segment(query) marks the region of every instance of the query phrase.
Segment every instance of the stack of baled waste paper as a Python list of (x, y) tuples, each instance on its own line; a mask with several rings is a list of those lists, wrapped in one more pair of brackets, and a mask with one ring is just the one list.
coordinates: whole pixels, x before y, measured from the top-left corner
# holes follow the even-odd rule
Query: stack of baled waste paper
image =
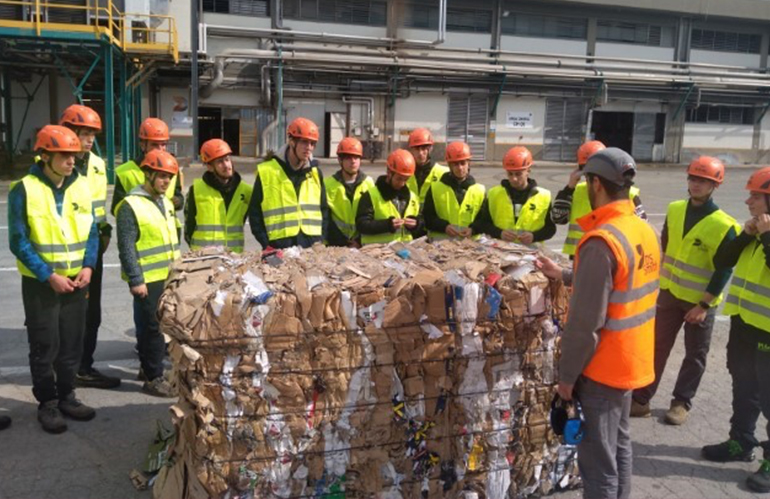
[(578, 484), (575, 447), (563, 446), (548, 425), (560, 336), (570, 292), (535, 269), (536, 250), (498, 241), (445, 241), (433, 244), (419, 240), (410, 244), (372, 245), (359, 250), (318, 246), (308, 249), (293, 248), (268, 254), (235, 255), (210, 249), (188, 254), (174, 265), (159, 307), (162, 332), (167, 336), (180, 400), (171, 410), (177, 436), (153, 488), (156, 498), (498, 498), (537, 496)]

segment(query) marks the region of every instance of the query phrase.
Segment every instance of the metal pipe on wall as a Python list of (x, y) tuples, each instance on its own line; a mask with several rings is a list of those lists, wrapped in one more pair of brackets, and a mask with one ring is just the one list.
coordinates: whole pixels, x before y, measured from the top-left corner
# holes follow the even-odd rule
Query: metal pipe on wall
[(198, 103), (199, 82), (198, 67), (198, 56), (199, 42), (198, 38), (199, 30), (199, 0), (194, 0), (190, 2), (191, 8), (191, 26), (190, 30), (191, 38), (191, 94), (190, 111), (192, 119), (192, 161), (197, 160), (198, 156), (199, 128)]

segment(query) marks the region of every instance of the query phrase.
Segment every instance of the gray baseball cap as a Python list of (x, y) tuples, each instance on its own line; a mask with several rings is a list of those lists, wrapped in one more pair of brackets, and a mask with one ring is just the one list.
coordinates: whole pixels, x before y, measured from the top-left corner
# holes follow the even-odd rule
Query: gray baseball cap
[(612, 147), (597, 152), (589, 158), (583, 171), (586, 174), (593, 174), (622, 187), (631, 185), (637, 169), (635, 161), (631, 155), (621, 149)]

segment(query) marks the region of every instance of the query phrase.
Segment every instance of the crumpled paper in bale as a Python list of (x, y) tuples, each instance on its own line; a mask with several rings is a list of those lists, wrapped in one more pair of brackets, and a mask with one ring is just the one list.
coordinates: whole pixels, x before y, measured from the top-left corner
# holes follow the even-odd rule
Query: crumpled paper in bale
[(561, 283), (551, 282), (535, 269), (536, 250), (501, 241), (443, 241), (432, 245), (420, 239), (410, 244), (372, 245), (359, 250), (318, 246), (308, 249), (291, 248), (263, 263), (258, 254), (232, 255), (208, 249), (189, 254), (175, 263), (159, 306), (162, 332), (168, 337), (180, 402), (171, 408), (177, 439), (153, 489), (157, 498), (427, 497), (497, 498), (534, 496), (578, 485), (575, 448), (561, 445), (547, 424), (561, 329), (567, 311), (568, 291)]

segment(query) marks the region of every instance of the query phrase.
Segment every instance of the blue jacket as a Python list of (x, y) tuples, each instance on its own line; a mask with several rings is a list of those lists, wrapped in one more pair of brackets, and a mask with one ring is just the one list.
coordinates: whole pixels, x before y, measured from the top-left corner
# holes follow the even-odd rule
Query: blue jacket
[[(22, 182), (18, 182), (10, 191), (8, 197), (8, 213), (9, 243), (11, 251), (41, 282), (46, 282), (54, 271), (39, 255), (35, 250), (30, 240), (30, 229), (27, 217), (27, 201), (26, 190)], [(36, 176), (53, 191), (58, 213), (61, 215), (63, 202), (66, 189), (76, 180), (79, 175), (75, 169), (70, 177), (65, 178), (61, 188), (56, 188), (43, 172), (40, 163), (31, 166), (29, 174)], [(95, 268), (97, 259), (99, 242), (97, 226), (95, 222), (91, 228), (86, 246), (83, 267)]]

